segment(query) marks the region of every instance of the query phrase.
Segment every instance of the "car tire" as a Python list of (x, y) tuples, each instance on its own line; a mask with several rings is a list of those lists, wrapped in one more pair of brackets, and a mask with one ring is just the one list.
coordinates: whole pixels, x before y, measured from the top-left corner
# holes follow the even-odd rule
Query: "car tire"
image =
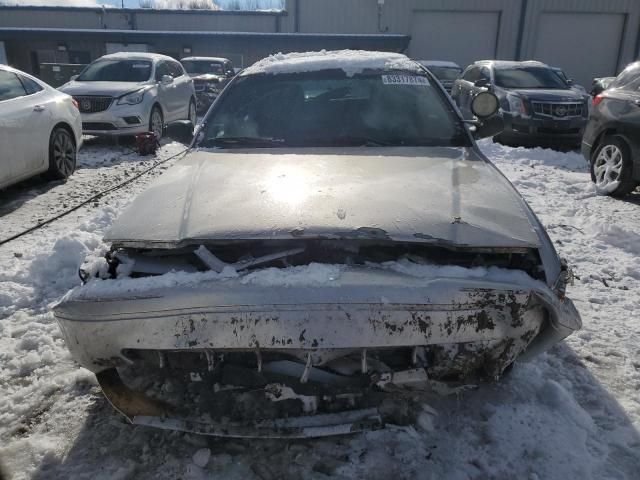
[(163, 115), (162, 110), (158, 105), (154, 105), (151, 111), (149, 121), (149, 131), (155, 133), (158, 141), (162, 138), (165, 128)]
[(59, 180), (68, 178), (75, 170), (77, 151), (75, 140), (69, 130), (63, 127), (56, 127), (51, 134), (49, 144), (49, 165), (47, 175), (49, 178)]
[(626, 142), (620, 136), (606, 136), (600, 143), (592, 155), (590, 165), (591, 177), (596, 186), (597, 192), (616, 197), (622, 197), (632, 192), (637, 186), (633, 178), (633, 161), (630, 149)]
[(191, 98), (189, 104), (188, 116), (187, 121), (188, 119), (191, 123), (193, 129), (194, 128), (195, 129), (197, 121), (197, 115), (196, 102), (194, 98)]

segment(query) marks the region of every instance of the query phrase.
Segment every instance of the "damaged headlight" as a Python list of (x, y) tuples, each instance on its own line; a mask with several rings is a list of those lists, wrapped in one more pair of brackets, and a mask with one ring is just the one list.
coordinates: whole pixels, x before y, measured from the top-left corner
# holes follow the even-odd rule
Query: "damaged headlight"
[(138, 104), (142, 102), (146, 91), (145, 89), (141, 89), (134, 92), (129, 93), (119, 98), (117, 104), (120, 105), (134, 105)]

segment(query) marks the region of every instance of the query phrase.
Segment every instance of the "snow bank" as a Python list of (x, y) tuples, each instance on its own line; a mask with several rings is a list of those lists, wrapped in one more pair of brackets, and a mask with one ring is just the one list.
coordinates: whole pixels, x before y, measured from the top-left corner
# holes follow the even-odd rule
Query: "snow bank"
[(319, 52), (292, 53), (286, 54), (280, 53), (264, 58), (241, 72), (241, 76), (256, 74), (275, 74), (308, 72), (332, 69), (341, 69), (350, 77), (367, 69), (384, 70), (400, 69), (420, 73), (420, 69), (417, 64), (404, 55), (396, 53), (363, 51), (355, 50), (329, 51), (323, 50)]

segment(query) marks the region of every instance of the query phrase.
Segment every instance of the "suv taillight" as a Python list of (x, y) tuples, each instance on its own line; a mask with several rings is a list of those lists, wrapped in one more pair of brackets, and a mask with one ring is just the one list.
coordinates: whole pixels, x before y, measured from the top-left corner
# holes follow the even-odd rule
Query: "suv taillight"
[(597, 94), (593, 99), (592, 103), (594, 107), (600, 104), (605, 97), (603, 94)]

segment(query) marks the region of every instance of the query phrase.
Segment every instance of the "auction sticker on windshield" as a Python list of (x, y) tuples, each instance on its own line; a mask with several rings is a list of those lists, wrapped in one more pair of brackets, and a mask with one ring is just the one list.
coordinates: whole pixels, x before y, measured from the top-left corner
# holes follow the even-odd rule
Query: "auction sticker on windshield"
[(403, 75), (382, 75), (382, 80), (383, 84), (388, 85), (419, 85), (428, 86), (429, 83), (426, 77), (419, 76)]

